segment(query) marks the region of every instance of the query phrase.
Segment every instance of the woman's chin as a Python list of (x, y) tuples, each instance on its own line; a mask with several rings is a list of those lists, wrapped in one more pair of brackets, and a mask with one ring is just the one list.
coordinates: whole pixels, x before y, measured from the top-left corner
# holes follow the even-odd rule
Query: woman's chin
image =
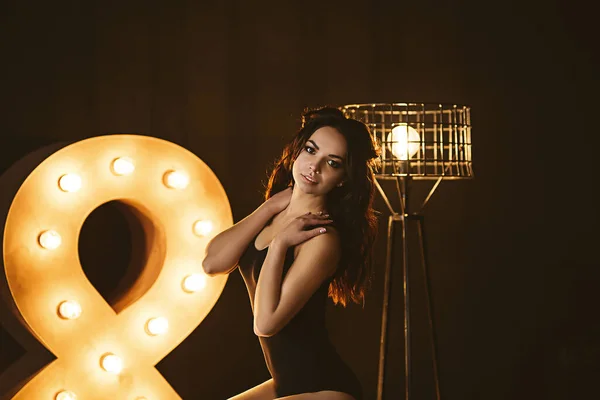
[(307, 184), (299, 183), (301, 184), (297, 184), (298, 188), (302, 190), (302, 192), (308, 194), (316, 196), (323, 196), (327, 194), (330, 190), (328, 190), (321, 185), (319, 184), (316, 185), (312, 184)]

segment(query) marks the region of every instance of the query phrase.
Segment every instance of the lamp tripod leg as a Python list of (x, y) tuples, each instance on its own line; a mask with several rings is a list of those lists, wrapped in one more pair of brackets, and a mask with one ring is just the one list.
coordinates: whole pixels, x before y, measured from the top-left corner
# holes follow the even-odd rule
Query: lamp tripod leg
[(437, 360), (437, 337), (433, 317), (433, 304), (431, 294), (430, 280), (427, 265), (427, 258), (426, 241), (424, 233), (424, 219), (421, 215), (418, 219), (418, 231), (421, 254), (421, 264), (423, 268), (423, 272), (427, 302), (426, 302), (429, 325), (431, 336), (431, 345), (432, 361), (434, 376), (434, 381), (436, 396), (437, 400), (441, 400), (438, 365)]
[(408, 261), (407, 227), (407, 221), (404, 216), (402, 219), (402, 261), (403, 283), (404, 311), (404, 359), (405, 381), (405, 399), (410, 400), (411, 384), (411, 335), (410, 304), (410, 299)]
[(382, 316), (379, 356), (378, 375), (377, 400), (382, 400), (383, 396), (385, 375), (385, 365), (387, 349), (387, 331), (389, 323), (389, 305), (391, 294), (391, 269), (392, 261), (394, 217), (395, 216), (391, 215), (388, 218), (387, 242), (385, 266), (384, 285)]

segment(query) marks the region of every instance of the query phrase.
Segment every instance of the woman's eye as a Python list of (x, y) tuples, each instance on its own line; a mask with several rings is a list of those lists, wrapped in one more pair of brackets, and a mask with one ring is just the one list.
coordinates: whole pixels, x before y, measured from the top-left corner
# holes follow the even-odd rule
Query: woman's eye
[(309, 153), (310, 154), (314, 154), (314, 150), (315, 151), (312, 147), (308, 146), (305, 146), (305, 151)]
[(339, 168), (340, 166), (341, 165), (337, 162), (333, 160), (329, 160), (328, 162), (331, 167), (335, 168)]

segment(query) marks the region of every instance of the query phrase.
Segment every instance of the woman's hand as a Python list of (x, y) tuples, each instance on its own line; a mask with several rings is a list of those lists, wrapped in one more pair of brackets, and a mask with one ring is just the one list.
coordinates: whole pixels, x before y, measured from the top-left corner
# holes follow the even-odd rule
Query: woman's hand
[(291, 199), (292, 193), (292, 188), (290, 187), (286, 189), (277, 193), (271, 197), (265, 202), (268, 207), (274, 215), (279, 213), (285, 209), (289, 204)]
[(278, 233), (273, 240), (273, 244), (287, 248), (290, 247), (295, 246), (308, 240), (313, 237), (326, 232), (326, 228), (324, 226), (329, 224), (334, 221), (327, 214), (321, 215), (313, 214), (309, 212), (296, 218), (289, 222), (287, 226)]

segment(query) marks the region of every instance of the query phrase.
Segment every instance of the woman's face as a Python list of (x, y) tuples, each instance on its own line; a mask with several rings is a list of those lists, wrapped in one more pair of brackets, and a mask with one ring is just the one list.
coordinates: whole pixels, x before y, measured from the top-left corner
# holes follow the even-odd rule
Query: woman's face
[(299, 186), (305, 193), (316, 195), (325, 195), (343, 181), (346, 174), (345, 166), (347, 154), (347, 144), (345, 138), (334, 128), (326, 126), (318, 129), (312, 134), (305, 144), (303, 149), (294, 162), (292, 172), (295, 184)]

